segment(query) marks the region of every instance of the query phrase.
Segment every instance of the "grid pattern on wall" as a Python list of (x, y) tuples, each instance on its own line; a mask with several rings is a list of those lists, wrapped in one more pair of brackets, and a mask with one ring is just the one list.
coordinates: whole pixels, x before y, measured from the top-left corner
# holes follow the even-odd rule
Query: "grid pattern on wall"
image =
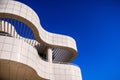
[[(15, 38), (3, 36), (0, 36), (0, 59), (4, 59), (8, 60), (15, 61), (19, 62), (28, 66), (35, 70), (37, 73), (37, 74), (46, 79), (49, 78), (47, 79), (58, 80), (67, 80), (72, 78), (76, 80), (79, 80), (80, 77), (79, 72), (80, 74), (80, 69), (78, 67), (67, 64), (68, 65), (64, 64), (60, 64), (56, 63), (54, 64), (50, 64), (50, 63), (45, 61), (40, 58), (38, 54), (36, 49), (23, 41), (20, 40)], [(64, 75), (64, 77), (60, 77), (62, 76)]]
[(40, 23), (40, 21), (38, 15), (28, 6), (24, 4), (17, 1), (11, 0), (1, 0), (0, 3), (0, 80), (32, 80), (78, 80), (82, 80), (80, 68), (76, 66), (69, 63), (74, 59), (77, 54), (77, 52), (76, 43), (74, 39), (68, 36), (57, 34), (51, 33), (43, 29)]
[[(73, 60), (73, 57), (74, 59), (77, 53), (77, 50), (75, 40), (72, 38), (68, 36), (55, 34), (49, 32), (44, 30), (40, 24), (40, 21), (36, 13), (30, 8), (26, 5), (16, 1), (10, 1), (4, 0), (4, 1), (2, 0), (0, 3), (1, 4), (0, 7), (0, 17), (4, 18), (8, 18), (12, 19), (17, 20), (23, 23), (29, 27), (30, 27), (30, 28), (33, 32), (34, 36), (37, 40), (39, 42), (42, 44), (44, 44), (50, 47), (57, 48), (65, 49), (65, 50), (69, 51), (70, 55), (71, 53), (72, 55), (73, 56), (65, 59), (69, 59), (69, 62)], [(68, 55), (69, 57), (69, 54)]]

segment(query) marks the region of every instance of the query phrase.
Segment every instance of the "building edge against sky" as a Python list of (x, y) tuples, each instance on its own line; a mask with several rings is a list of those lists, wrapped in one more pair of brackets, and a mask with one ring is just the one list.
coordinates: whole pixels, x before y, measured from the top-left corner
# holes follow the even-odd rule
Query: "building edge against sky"
[(12, 0), (0, 0), (0, 80), (82, 80), (81, 71), (79, 67), (74, 65), (71, 65), (70, 62), (76, 57), (77, 53), (76, 43), (74, 39), (68, 36), (57, 34), (52, 33), (48, 32), (42, 28), (39, 18), (37, 15), (31, 8), (24, 4), (20, 2)]

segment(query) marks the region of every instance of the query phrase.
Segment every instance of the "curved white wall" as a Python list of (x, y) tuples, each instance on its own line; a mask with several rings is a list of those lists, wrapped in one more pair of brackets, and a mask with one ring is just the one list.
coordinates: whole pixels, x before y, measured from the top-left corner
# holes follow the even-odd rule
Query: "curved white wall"
[(22, 63), (26, 65), (27, 65), (35, 70), (39, 76), (46, 79), (55, 80), (82, 80), (81, 77), (81, 73), (80, 69), (76, 66), (71, 65), (63, 64), (50, 63), (45, 61), (40, 58), (38, 54), (36, 49), (27, 43), (22, 40), (17, 39), (15, 38), (4, 36), (0, 36), (0, 59), (4, 59), (18, 62)]
[(11, 18), (16, 19), (23, 22), (24, 23), (30, 27), (33, 32), (35, 37), (37, 41), (50, 47), (53, 47), (62, 48), (66, 50), (70, 51), (70, 53), (73, 53), (73, 59), (72, 57), (70, 61), (73, 60), (74, 56), (75, 57), (77, 53), (76, 43), (74, 39), (68, 36), (55, 34), (45, 31), (42, 27), (40, 23), (39, 19), (37, 15), (31, 8), (24, 4), (16, 1), (7, 1), (3, 0), (1, 1), (0, 2), (0, 16), (7, 18)]
[[(22, 63), (31, 68), (34, 69), (39, 76), (45, 79), (56, 80), (82, 80), (80, 68), (76, 66), (66, 64), (52, 63), (45, 61), (40, 58), (36, 49), (37, 48), (35, 48), (24, 41), (24, 40), (12, 37), (5, 36), (1, 36), (0, 34), (0, 59), (8, 60), (17, 62)], [(77, 51), (76, 44), (74, 39), (68, 36), (55, 34), (45, 31), (40, 24), (40, 21), (38, 16), (37, 15), (31, 8), (24, 4), (16, 1), (10, 0), (1, 0), (0, 3), (0, 18), (6, 18), (15, 19), (22, 22), (28, 26), (33, 31), (36, 41), (38, 41), (39, 44), (42, 44), (49, 48), (56, 48), (66, 50), (65, 52), (67, 51), (66, 59), (69, 58), (69, 55), (72, 55), (72, 59), (71, 57), (68, 62), (72, 61), (75, 57), (77, 53)], [(4, 22), (4, 23), (0, 21), (0, 27), (2, 27), (0, 31), (7, 32), (8, 34), (11, 30), (11, 35), (20, 36), (18, 37), (23, 38), (16, 33), (15, 30), (12, 25), (6, 22)], [(5, 24), (5, 25), (2, 24), (6, 23)], [(72, 54), (67, 54), (70, 53)], [(9, 26), (6, 26), (7, 25)], [(10, 30), (7, 30), (8, 29)]]

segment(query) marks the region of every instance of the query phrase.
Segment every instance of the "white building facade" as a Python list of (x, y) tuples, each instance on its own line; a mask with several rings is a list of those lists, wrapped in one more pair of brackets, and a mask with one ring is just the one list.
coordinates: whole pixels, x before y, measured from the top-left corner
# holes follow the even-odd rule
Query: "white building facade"
[(76, 43), (74, 39), (68, 36), (57, 34), (51, 33), (43, 29), (40, 23), (39, 17), (38, 16), (31, 8), (24, 4), (20, 2), (12, 0), (0, 0), (0, 80), (82, 80), (81, 73), (81, 71), (79, 67), (71, 64), (70, 62), (76, 57), (77, 53)]

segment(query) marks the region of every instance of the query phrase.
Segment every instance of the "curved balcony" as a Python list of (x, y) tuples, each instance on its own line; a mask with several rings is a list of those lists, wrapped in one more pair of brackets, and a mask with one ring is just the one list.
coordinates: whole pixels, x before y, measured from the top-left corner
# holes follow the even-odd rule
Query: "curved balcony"
[[(4, 36), (0, 36), (0, 74), (1, 74), (0, 78), (3, 79), (10, 78), (8, 79), (13, 78), (16, 80), (27, 80), (31, 79), (36, 80), (44, 80), (48, 79), (53, 80), (81, 80), (81, 72), (79, 68), (79, 67), (73, 65), (67, 64), (50, 63), (41, 59), (37, 52), (36, 48), (35, 48), (29, 44), (22, 40), (11, 37)], [(18, 71), (20, 70), (24, 71), (21, 73)], [(19, 75), (15, 77), (14, 74)], [(20, 77), (20, 79), (16, 79), (19, 77)], [(30, 73), (30, 75), (26, 74), (29, 73)], [(26, 76), (23, 75), (25, 74)]]
[(74, 39), (68, 36), (57, 34), (51, 33), (43, 29), (40, 23), (40, 21), (37, 15), (31, 8), (24, 4), (13, 0), (1, 0), (0, 3), (0, 80), (82, 80), (81, 76), (81, 72), (79, 67), (70, 64), (70, 63), (76, 56), (77, 55), (77, 51), (76, 44)]
[[(55, 49), (56, 52), (54, 53), (58, 52), (58, 56), (54, 59), (55, 61), (64, 60), (61, 62), (70, 62), (75, 58), (77, 54), (77, 50), (75, 40), (72, 38), (68, 36), (55, 34), (49, 32), (44, 30), (41, 25), (40, 22), (40, 21), (37, 15), (31, 8), (24, 4), (16, 1), (8, 0), (1, 0), (0, 3), (0, 16), (1, 20), (7, 19), (11, 21), (8, 21), (12, 23), (13, 24), (17, 24), (14, 22), (19, 21), (21, 23), (25, 24), (26, 26), (30, 28), (34, 36), (36, 41), (37, 41), (41, 44), (51, 48)], [(61, 56), (62, 59), (57, 59)], [(20, 27), (20, 25), (17, 26)], [(55, 56), (57, 55), (55, 54), (54, 54)], [(61, 53), (66, 53), (64, 54)], [(23, 26), (22, 27), (23, 29)]]
[[(9, 36), (16, 38), (17, 38), (26, 42), (32, 46), (36, 48), (40, 56), (44, 59), (46, 59), (47, 56), (46, 51), (48, 47), (42, 44), (35, 40), (34, 39), (33, 33), (32, 33), (31, 29), (21, 22), (20, 22), (16, 20), (7, 18), (6, 20), (6, 18), (2, 18), (0, 22), (1, 27), (0, 28), (0, 34), (6, 36), (10, 35), (8, 36), (11, 37)], [(63, 63), (64, 61), (64, 63), (69, 61), (69, 59), (73, 56), (72, 53), (69, 52), (69, 51), (59, 48), (52, 48), (53, 53), (52, 54), (53, 60), (51, 61), (55, 62), (59, 62)]]

